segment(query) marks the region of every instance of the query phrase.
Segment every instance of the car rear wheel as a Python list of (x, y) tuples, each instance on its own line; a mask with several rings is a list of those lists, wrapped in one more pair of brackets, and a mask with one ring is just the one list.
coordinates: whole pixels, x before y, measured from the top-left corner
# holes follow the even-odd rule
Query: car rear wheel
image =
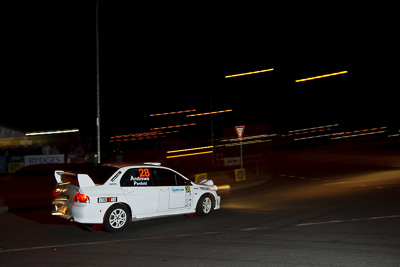
[(197, 215), (202, 216), (209, 215), (207, 214), (211, 213), (214, 208), (214, 200), (212, 196), (208, 195), (204, 195), (199, 199), (196, 210)]
[(118, 204), (115, 205), (109, 208), (104, 219), (104, 225), (105, 229), (109, 232), (117, 232), (121, 231), (125, 228), (129, 221), (129, 213), (127, 209), (124, 205)]

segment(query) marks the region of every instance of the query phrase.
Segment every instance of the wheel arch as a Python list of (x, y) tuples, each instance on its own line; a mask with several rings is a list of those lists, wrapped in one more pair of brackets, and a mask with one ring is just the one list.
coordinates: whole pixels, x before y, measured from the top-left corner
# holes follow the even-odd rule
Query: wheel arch
[[(214, 195), (212, 193), (206, 192), (200, 195), (198, 200), (196, 204), (196, 214), (202, 216), (208, 215), (210, 213), (215, 209), (216, 200)], [(201, 210), (199, 210), (200, 205), (204, 198), (207, 198), (205, 197), (209, 197), (211, 201), (212, 206), (210, 211), (207, 213), (205, 213)]]
[(104, 212), (103, 221), (103, 223), (106, 218), (107, 212), (112, 208), (117, 205), (121, 205), (126, 207), (129, 214), (128, 213), (129, 217), (129, 222), (133, 221), (132, 220), (132, 211), (130, 205), (124, 202), (119, 202), (115, 203), (107, 208), (108, 209)]
[(213, 204), (215, 207), (215, 201), (216, 201), (215, 197), (212, 193), (208, 192), (206, 192), (202, 194), (198, 197), (198, 201), (200, 201), (200, 199), (204, 196), (210, 196)]

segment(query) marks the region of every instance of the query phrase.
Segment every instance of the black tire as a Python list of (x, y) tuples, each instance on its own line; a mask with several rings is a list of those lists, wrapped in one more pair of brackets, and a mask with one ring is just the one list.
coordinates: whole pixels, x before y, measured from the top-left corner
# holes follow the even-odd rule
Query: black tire
[(106, 231), (111, 232), (118, 232), (123, 230), (127, 225), (130, 220), (129, 216), (129, 212), (127, 207), (123, 205), (119, 204), (115, 204), (108, 209), (104, 218), (104, 227)]
[(211, 213), (214, 209), (215, 204), (214, 197), (211, 195), (207, 194), (201, 196), (197, 204), (196, 211), (197, 215), (201, 216), (205, 216)]

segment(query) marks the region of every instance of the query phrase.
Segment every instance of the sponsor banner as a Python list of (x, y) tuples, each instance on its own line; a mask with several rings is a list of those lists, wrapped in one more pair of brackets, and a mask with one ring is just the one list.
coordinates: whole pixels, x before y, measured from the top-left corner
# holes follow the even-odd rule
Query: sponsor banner
[(51, 164), (64, 163), (64, 154), (56, 154), (54, 155), (29, 155), (25, 156), (25, 166), (33, 165), (38, 164)]
[(207, 181), (208, 177), (207, 178), (207, 173), (203, 173), (199, 174), (196, 174), (195, 177), (195, 183), (200, 183), (204, 181)]
[(10, 156), (8, 157), (8, 161), (9, 163), (20, 162), (24, 162), (24, 156), (18, 155), (13, 155), (15, 156)]
[(8, 163), (8, 172), (10, 173), (14, 173), (19, 170), (23, 168), (24, 167), (24, 163), (22, 162), (12, 162)]

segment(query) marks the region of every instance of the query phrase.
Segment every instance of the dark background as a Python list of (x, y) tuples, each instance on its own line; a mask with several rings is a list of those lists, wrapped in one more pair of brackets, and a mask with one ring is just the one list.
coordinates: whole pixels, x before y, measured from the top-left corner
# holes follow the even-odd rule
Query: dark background
[[(216, 128), (232, 127), (236, 125), (267, 122), (272, 132), (337, 123), (349, 128), (398, 125), (397, 90), (398, 56), (394, 22), (390, 7), (364, 6), (351, 7), (340, 3), (325, 6), (251, 5), (217, 5), (210, 3), (175, 4), (165, 3), (138, 4), (131, 1), (109, 1), (99, 0), (99, 24), (101, 115), (102, 135), (106, 136), (147, 131), (152, 127), (193, 122), (180, 117), (168, 117), (161, 120), (151, 119), (148, 114), (193, 109), (203, 113), (212, 110), (233, 109), (233, 112), (214, 116)], [(14, 1), (3, 5), (4, 24), (2, 58), (3, 67), (1, 117), (0, 124), (28, 131), (77, 128), (87, 136), (95, 136), (96, 126), (96, 1)], [(296, 84), (296, 79), (346, 70), (348, 74)], [(274, 68), (273, 72), (227, 79), (225, 75)], [(209, 131), (209, 122), (196, 125), (198, 131)]]

